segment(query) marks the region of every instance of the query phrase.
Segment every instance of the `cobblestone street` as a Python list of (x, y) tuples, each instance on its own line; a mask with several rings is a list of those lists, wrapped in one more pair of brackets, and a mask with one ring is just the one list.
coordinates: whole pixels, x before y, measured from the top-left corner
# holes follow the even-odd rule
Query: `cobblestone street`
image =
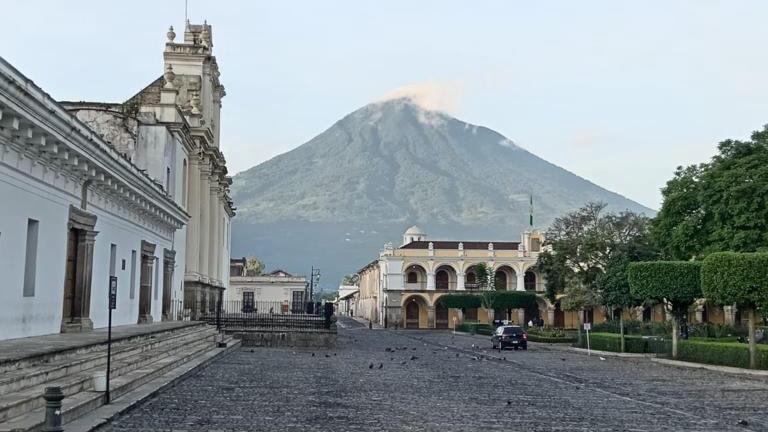
[(518, 431), (681, 431), (768, 430), (768, 417), (763, 406), (768, 397), (768, 381), (762, 378), (734, 376), (716, 372), (669, 367), (641, 359), (600, 358), (572, 352), (566, 348), (531, 344), (527, 351), (491, 351), (488, 338), (436, 332), (370, 330), (349, 319), (341, 319), (337, 350), (243, 348), (222, 358), (124, 415), (102, 430), (119, 431), (248, 431), (252, 430), (351, 431), (513, 430)]

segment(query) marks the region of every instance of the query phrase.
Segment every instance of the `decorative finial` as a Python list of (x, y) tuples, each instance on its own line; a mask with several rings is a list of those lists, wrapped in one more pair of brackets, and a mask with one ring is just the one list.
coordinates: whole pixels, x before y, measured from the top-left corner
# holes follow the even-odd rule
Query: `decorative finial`
[(176, 77), (176, 75), (173, 70), (172, 64), (168, 64), (166, 67), (165, 74), (164, 72), (165, 83), (164, 88), (168, 89), (172, 89), (174, 88), (174, 84), (173, 83)]
[(202, 45), (206, 47), (210, 47), (210, 34), (208, 30), (207, 20), (205, 23), (203, 24), (201, 33), (200, 37)]
[(168, 42), (173, 42), (176, 36), (176, 34), (174, 31), (173, 26), (170, 26), (168, 31), (167, 34)]

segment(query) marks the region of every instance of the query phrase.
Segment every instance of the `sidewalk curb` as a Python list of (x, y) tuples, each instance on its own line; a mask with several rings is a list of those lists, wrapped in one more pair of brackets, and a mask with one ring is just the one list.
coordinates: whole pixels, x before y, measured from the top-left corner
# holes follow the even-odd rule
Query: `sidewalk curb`
[(670, 366), (682, 367), (698, 369), (703, 369), (731, 374), (750, 375), (757, 376), (768, 377), (768, 370), (756, 370), (733, 367), (714, 365), (699, 363), (688, 362), (676, 360), (658, 358), (654, 358), (650, 361)]

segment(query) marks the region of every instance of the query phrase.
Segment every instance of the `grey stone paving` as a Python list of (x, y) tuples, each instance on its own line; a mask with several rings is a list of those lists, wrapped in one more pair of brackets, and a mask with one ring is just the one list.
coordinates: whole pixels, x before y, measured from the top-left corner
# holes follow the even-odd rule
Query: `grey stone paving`
[(768, 430), (768, 417), (763, 406), (768, 398), (768, 381), (761, 378), (736, 376), (709, 371), (677, 368), (653, 363), (647, 360), (592, 357), (532, 343), (528, 351), (490, 351), (487, 337), (455, 336), (442, 332), (368, 330), (352, 320), (342, 320), (337, 350), (262, 349), (242, 349), (222, 358), (118, 419), (104, 430), (114, 431), (432, 431), (496, 431), (725, 431)]

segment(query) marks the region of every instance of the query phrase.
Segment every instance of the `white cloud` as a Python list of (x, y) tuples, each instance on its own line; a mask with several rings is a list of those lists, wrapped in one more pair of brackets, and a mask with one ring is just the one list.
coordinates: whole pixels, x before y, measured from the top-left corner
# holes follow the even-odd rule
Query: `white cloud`
[(463, 94), (463, 85), (457, 82), (443, 81), (428, 81), (421, 83), (413, 83), (402, 86), (389, 92), (382, 97), (379, 101), (384, 101), (408, 97), (413, 102), (426, 110), (435, 111), (440, 111), (448, 113), (456, 113), (459, 107)]

